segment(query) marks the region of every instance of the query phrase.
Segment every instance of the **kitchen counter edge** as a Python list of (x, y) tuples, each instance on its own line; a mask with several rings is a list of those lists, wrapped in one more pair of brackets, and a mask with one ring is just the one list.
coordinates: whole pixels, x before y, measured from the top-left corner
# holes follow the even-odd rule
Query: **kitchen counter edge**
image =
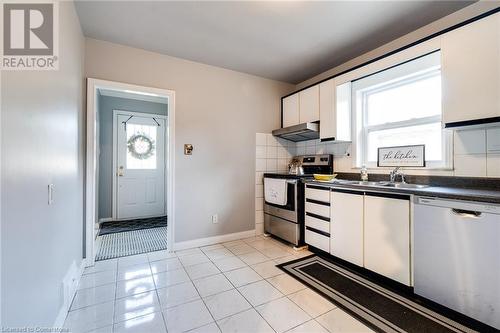
[(449, 199), (471, 201), (493, 204), (500, 204), (500, 191), (480, 189), (469, 189), (450, 187), (435, 186), (429, 185), (428, 187), (416, 189), (390, 188), (366, 185), (344, 184), (321, 182), (313, 180), (305, 180), (304, 183), (324, 187), (344, 189), (372, 192), (394, 193), (432, 197)]

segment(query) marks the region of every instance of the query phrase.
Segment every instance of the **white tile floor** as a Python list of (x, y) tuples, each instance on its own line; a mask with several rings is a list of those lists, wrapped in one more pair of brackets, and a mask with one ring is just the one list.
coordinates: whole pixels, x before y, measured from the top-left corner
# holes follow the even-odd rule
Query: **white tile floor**
[(261, 237), (251, 238), (171, 253), (162, 251), (99, 262), (85, 271), (65, 324), (73, 332), (138, 332), (142, 333), (181, 332), (203, 333), (218, 332), (370, 332), (368, 328), (301, 283), (282, 272), (274, 265), (311, 254), (307, 251), (296, 252), (289, 247), (273, 239)]

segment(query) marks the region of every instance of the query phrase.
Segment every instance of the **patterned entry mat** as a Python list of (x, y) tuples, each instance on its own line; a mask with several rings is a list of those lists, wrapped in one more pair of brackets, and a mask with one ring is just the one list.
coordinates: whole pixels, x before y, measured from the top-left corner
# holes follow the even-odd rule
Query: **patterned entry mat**
[(102, 235), (97, 237), (98, 245), (98, 249), (95, 261), (104, 260), (126, 256), (167, 249), (167, 227), (159, 227), (157, 228), (153, 228), (138, 230)]
[(167, 216), (154, 217), (143, 218), (128, 220), (124, 220), (105, 222), (101, 223), (99, 231), (99, 236), (113, 233), (117, 233), (150, 228), (165, 227), (167, 226)]

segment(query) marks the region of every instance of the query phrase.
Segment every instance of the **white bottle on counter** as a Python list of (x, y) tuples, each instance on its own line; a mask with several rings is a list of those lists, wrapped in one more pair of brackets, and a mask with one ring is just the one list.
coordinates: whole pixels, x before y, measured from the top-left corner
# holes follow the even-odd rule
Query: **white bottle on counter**
[(368, 181), (368, 171), (365, 165), (363, 165), (360, 172), (361, 177), (361, 181)]

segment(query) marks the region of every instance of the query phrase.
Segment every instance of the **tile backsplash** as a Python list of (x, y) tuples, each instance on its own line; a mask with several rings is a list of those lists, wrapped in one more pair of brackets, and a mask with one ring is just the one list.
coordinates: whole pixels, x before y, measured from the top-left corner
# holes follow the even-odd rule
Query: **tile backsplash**
[(297, 143), (272, 136), (271, 134), (265, 133), (256, 133), (255, 170), (255, 218), (256, 234), (262, 234), (264, 230), (264, 219), (263, 206), (264, 202), (263, 193), (263, 174), (266, 172), (287, 172), (289, 163), (292, 157), (297, 155), (320, 154), (332, 154), (336, 156), (343, 156), (348, 154), (350, 143), (323, 143), (318, 140), (310, 140)]
[[(359, 172), (358, 168), (353, 168), (353, 161), (350, 153), (352, 148), (352, 143), (324, 142), (317, 140), (310, 140), (297, 143), (277, 138), (267, 133), (257, 133), (256, 138), (255, 211), (256, 234), (262, 234), (264, 218), (263, 209), (263, 172), (286, 172), (291, 157), (298, 155), (321, 154), (334, 154), (334, 172)], [(454, 138), (453, 170), (407, 170), (407, 174), (423, 175), (432, 175), (474, 177), (485, 177), (500, 178), (500, 127), (485, 129), (473, 129), (455, 130)], [(387, 173), (390, 171), (383, 169), (375, 170), (371, 169), (370, 173)]]
[[(420, 170), (415, 169), (409, 170), (405, 170), (406, 174), (419, 175), (457, 176), (466, 177), (485, 177), (500, 178), (500, 128), (495, 127), (487, 129), (471, 129), (455, 130), (453, 137), (453, 169), (449, 170), (424, 169)], [(335, 156), (334, 161), (334, 168), (336, 172), (354, 172), (358, 173), (359, 169), (355, 168), (351, 156)], [(369, 173), (389, 173), (390, 169), (371, 169)]]
[(255, 167), (255, 220), (256, 234), (259, 235), (263, 233), (264, 229), (264, 219), (263, 206), (264, 202), (263, 181), (263, 174), (266, 172), (286, 172), (288, 169), (288, 164), (291, 158), (296, 155), (296, 146), (294, 142), (276, 138), (270, 134), (262, 133), (257, 133), (256, 136)]
[(473, 129), (456, 131), (454, 137), (454, 176), (480, 177), (500, 177), (500, 128), (490, 128), (488, 129)]

